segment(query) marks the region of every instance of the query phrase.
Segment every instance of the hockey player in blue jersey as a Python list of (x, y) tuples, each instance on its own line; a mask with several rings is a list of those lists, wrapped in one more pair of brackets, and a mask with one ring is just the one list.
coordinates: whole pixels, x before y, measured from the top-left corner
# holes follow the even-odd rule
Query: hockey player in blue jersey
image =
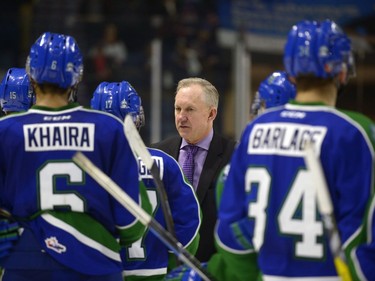
[[(0, 119), (0, 136), (2, 143), (0, 150), (0, 208), (4, 209), (3, 213), (21, 225), (20, 235), (13, 248), (9, 250), (7, 255), (0, 259), (0, 266), (5, 269), (1, 280), (49, 280), (53, 281), (66, 280), (100, 280), (117, 281), (122, 280), (121, 246), (127, 246), (138, 240), (144, 233), (145, 227), (77, 165), (71, 160), (76, 151), (81, 151), (94, 163), (116, 182), (128, 195), (151, 213), (151, 206), (145, 191), (140, 194), (137, 162), (123, 134), (123, 124), (116, 118), (100, 112), (85, 109), (75, 103), (70, 103), (70, 97), (74, 95), (83, 73), (82, 55), (74, 38), (66, 35), (46, 32), (41, 35), (31, 47), (26, 64), (26, 70), (36, 95), (36, 104), (25, 113), (13, 114)], [(0, 233), (7, 227), (0, 223)]]
[[(240, 143), (232, 157), (222, 196), (215, 235), (220, 256), (209, 261), (208, 269), (219, 280), (292, 280), (341, 280), (335, 266), (327, 234), (318, 211), (315, 190), (304, 160), (306, 142), (313, 143), (315, 152), (321, 162), (333, 205), (338, 229), (353, 280), (367, 280), (358, 276), (358, 271), (362, 265), (374, 268), (374, 260), (367, 264), (362, 264), (361, 259), (353, 255), (356, 244), (361, 237), (361, 226), (368, 200), (374, 187), (374, 149), (373, 124), (371, 120), (359, 113), (335, 109), (338, 93), (354, 73), (354, 64), (350, 40), (334, 22), (326, 20), (321, 22), (304, 21), (293, 26), (288, 36), (284, 54), (284, 65), (288, 75), (296, 82), (297, 94), (295, 99), (284, 106), (266, 111), (248, 125), (243, 132)], [(368, 280), (374, 280), (374, 276), (367, 276)]]
[[(357, 235), (365, 209), (367, 200), (373, 187), (373, 148), (369, 134), (372, 123), (369, 119), (357, 113), (334, 110), (338, 92), (348, 81), (353, 72), (353, 60), (350, 41), (334, 22), (328, 20), (321, 22), (302, 22), (293, 27), (289, 34), (284, 55), (284, 65), (289, 75), (295, 79), (297, 90), (296, 102), (291, 103), (282, 108), (276, 108), (261, 115), (245, 129), (239, 146), (233, 156), (223, 195), (226, 200), (222, 202), (219, 213), (220, 220), (217, 229), (218, 242), (225, 246), (230, 253), (236, 252), (255, 261), (239, 279), (250, 277), (258, 271), (262, 273), (264, 280), (280, 278), (289, 279), (339, 280), (333, 261), (328, 241), (323, 231), (323, 224), (317, 213), (316, 198), (311, 192), (311, 187), (307, 182), (307, 175), (303, 157), (305, 143), (309, 141), (314, 143), (315, 150), (320, 157), (335, 209), (336, 218), (345, 250), (349, 250)], [(238, 208), (239, 202), (235, 198), (244, 198), (242, 208)], [(244, 160), (239, 161), (241, 155), (246, 155)]]
[[(261, 82), (255, 95), (254, 101), (251, 105), (250, 110), (250, 114), (251, 116), (250, 121), (252, 120), (261, 114), (266, 110), (279, 106), (281, 106), (294, 99), (296, 95), (296, 89), (294, 84), (290, 80), (288, 74), (284, 71), (274, 71), (269, 75)], [(216, 202), (219, 209), (219, 203), (221, 200), (222, 191), (224, 186), (225, 180), (229, 171), (230, 164), (227, 164), (222, 170), (218, 178), (217, 183), (216, 198)]]
[(7, 72), (3, 78), (0, 85), (0, 96), (1, 108), (5, 115), (15, 112), (26, 111), (33, 105), (35, 101), (35, 97), (27, 74), (24, 68), (10, 68)]
[(296, 91), (295, 86), (290, 80), (286, 72), (284, 71), (275, 71), (260, 83), (250, 110), (251, 118), (252, 119), (262, 113), (266, 109), (286, 104), (289, 100), (294, 99), (296, 95)]
[[(188, 184), (179, 165), (174, 158), (158, 149), (148, 148), (151, 155), (158, 165), (166, 192), (173, 218), (174, 226), (177, 238), (182, 245), (193, 255), (196, 253), (199, 241), (199, 229), (201, 222), (201, 214), (199, 204), (192, 186)], [(167, 271), (175, 266), (175, 261), (176, 257), (168, 249), (152, 232), (148, 232), (140, 240), (123, 250), (122, 254), (125, 280), (132, 280), (136, 281), (145, 280), (163, 280)], [(132, 86), (126, 81), (120, 82), (102, 82), (96, 89), (91, 100), (91, 107), (106, 112), (113, 114), (123, 120), (127, 114), (131, 115), (138, 130), (145, 124), (145, 118), (140, 97)], [(139, 167), (139, 176), (146, 188), (153, 207), (154, 216), (156, 220), (166, 227), (166, 224), (154, 182), (152, 176), (141, 159), (138, 159)]]

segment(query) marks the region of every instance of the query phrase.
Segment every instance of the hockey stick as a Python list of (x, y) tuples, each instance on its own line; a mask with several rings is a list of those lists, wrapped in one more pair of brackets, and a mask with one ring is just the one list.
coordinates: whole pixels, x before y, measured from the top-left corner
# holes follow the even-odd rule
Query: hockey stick
[(140, 222), (146, 226), (149, 226), (151, 231), (168, 247), (171, 249), (180, 260), (189, 266), (199, 274), (204, 281), (213, 281), (212, 277), (209, 277), (209, 273), (203, 268), (198, 260), (193, 256), (178, 242), (176, 238), (167, 231), (151, 216), (146, 212), (128, 195), (110, 178), (90, 161), (89, 159), (80, 152), (77, 152), (73, 157), (73, 161), (77, 164), (95, 180), (109, 193), (124, 207), (132, 214), (139, 219)]
[(321, 164), (315, 155), (312, 143), (306, 143), (305, 152), (305, 163), (307, 168), (310, 172), (311, 177), (314, 181), (316, 192), (318, 208), (321, 215), (324, 227), (328, 237), (330, 246), (334, 259), (335, 266), (338, 274), (342, 279), (344, 281), (351, 281), (352, 279), (347, 265), (345, 256), (341, 246), (341, 241), (335, 220), (333, 206), (326, 181)]
[(169, 203), (164, 184), (160, 177), (160, 171), (154, 160), (153, 160), (138, 131), (131, 116), (126, 114), (124, 121), (124, 132), (130, 146), (134, 154), (141, 158), (141, 159), (151, 173), (152, 176), (155, 183), (157, 192), (160, 199), (165, 221), (166, 221), (167, 230), (176, 238), (177, 238), (175, 231), (173, 219)]

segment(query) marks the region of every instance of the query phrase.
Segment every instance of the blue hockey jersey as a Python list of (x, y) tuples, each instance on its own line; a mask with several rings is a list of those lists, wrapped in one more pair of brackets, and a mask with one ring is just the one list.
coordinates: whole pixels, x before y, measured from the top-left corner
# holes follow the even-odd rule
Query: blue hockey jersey
[(71, 159), (76, 151), (81, 151), (106, 174), (112, 178), (133, 199), (141, 204), (136, 160), (123, 133), (123, 123), (109, 114), (85, 109), (75, 103), (57, 110), (35, 106), (27, 112), (4, 117), (0, 122), (0, 137), (1, 141), (0, 152), (0, 207), (6, 209), (22, 224), (24, 231), (10, 256), (0, 262), (4, 268), (31, 269), (52, 269), (63, 265), (84, 274), (98, 275), (109, 274), (121, 271), (120, 245), (116, 239), (120, 239), (123, 245), (128, 245), (143, 236), (144, 226), (77, 165)]
[(316, 196), (313, 186), (314, 182), (306, 168), (303, 156), (306, 141), (314, 143), (315, 151), (321, 162), (334, 206), (335, 216), (344, 249), (349, 249), (359, 234), (367, 203), (373, 190), (374, 154), (372, 124), (369, 119), (357, 113), (340, 111), (333, 108), (317, 104), (288, 104), (267, 111), (248, 125), (244, 131), (239, 144), (232, 157), (228, 176), (226, 180), (219, 209), (218, 222), (215, 234), (219, 247), (232, 255), (245, 256), (252, 253), (257, 255), (257, 265), (265, 280), (339, 280), (335, 268), (329, 246), (317, 207)]
[[(176, 160), (164, 152), (157, 149), (149, 148), (149, 151), (158, 167), (160, 172), (160, 178), (163, 182), (169, 202), (174, 224), (176, 234), (178, 241), (194, 255), (197, 249), (199, 241), (199, 229), (201, 222), (201, 213), (198, 201), (193, 188), (185, 179), (182, 171)], [(122, 251), (122, 256), (124, 263), (124, 274), (127, 280), (132, 280), (132, 276), (137, 276), (135, 280), (141, 280), (139, 276), (143, 276), (147, 281), (150, 276), (154, 276), (153, 280), (157, 280), (156, 274), (161, 281), (167, 272), (168, 264), (169, 250), (152, 231), (148, 231), (143, 238)], [(151, 174), (139, 158), (139, 174), (141, 179), (146, 187), (148, 195), (154, 211), (154, 218), (162, 225), (166, 227), (163, 211), (160, 205), (155, 184)]]

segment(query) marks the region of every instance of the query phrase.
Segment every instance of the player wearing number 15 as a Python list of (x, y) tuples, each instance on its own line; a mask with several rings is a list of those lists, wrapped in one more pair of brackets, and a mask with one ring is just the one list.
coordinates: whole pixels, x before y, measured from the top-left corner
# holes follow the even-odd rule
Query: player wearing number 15
[[(225, 184), (219, 210), (216, 237), (222, 259), (218, 260), (213, 257), (208, 264), (208, 270), (216, 275), (218, 280), (254, 280), (261, 272), (263, 280), (340, 280), (335, 267), (327, 236), (324, 232), (324, 226), (318, 211), (315, 190), (304, 160), (304, 148), (307, 141), (313, 143), (315, 151), (321, 162), (334, 208), (334, 212), (343, 247), (347, 257), (357, 239), (368, 200), (373, 189), (374, 169), (374, 141), (371, 131), (373, 125), (370, 119), (358, 113), (339, 110), (334, 108), (339, 91), (355, 73), (350, 40), (334, 22), (326, 20), (321, 22), (303, 21), (292, 27), (287, 39), (284, 55), (284, 65), (287, 72), (296, 82), (297, 94), (295, 99), (284, 106), (270, 109), (259, 116), (246, 127), (230, 162), (230, 168)], [(356, 269), (351, 267), (352, 276)]]
[(2, 143), (0, 150), (0, 207), (7, 210), (23, 227), (23, 231), (9, 255), (0, 260), (0, 264), (5, 270), (1, 280), (93, 280), (120, 281), (122, 268), (120, 253), (121, 245), (129, 245), (141, 237), (145, 230), (143, 225), (72, 161), (72, 157), (76, 151), (81, 151), (108, 175), (136, 201), (149, 211), (151, 206), (147, 196), (140, 196), (137, 163), (135, 158), (123, 133), (123, 125), (118, 119), (99, 112), (86, 109), (70, 101), (74, 95), (83, 73), (82, 55), (76, 41), (70, 36), (48, 32), (41, 35), (31, 47), (25, 67), (36, 95), (36, 104), (26, 112), (4, 117), (0, 122), (0, 136)]
[(24, 68), (10, 68), (7, 72), (0, 84), (0, 96), (1, 108), (5, 115), (10, 114), (14, 112), (26, 111), (33, 105), (35, 101), (35, 97), (31, 86), (29, 80), (28, 76)]

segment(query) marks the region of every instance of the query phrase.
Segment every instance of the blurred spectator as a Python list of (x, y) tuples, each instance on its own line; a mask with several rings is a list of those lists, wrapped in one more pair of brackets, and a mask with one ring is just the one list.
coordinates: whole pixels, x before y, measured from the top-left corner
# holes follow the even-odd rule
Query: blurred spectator
[(121, 69), (123, 66), (127, 58), (127, 48), (125, 44), (118, 36), (118, 30), (116, 25), (112, 23), (108, 23), (104, 29), (103, 36), (100, 40), (94, 47), (90, 49), (88, 54), (90, 59), (92, 60), (92, 65), (94, 69), (95, 73), (95, 77), (98, 82), (105, 80), (116, 80), (116, 74), (121, 73)]
[(228, 75), (230, 60), (228, 61), (229, 56), (225, 55), (223, 48), (219, 46), (217, 39), (217, 30), (219, 26), (219, 20), (217, 15), (213, 12), (207, 12), (207, 13), (200, 25), (200, 27), (197, 31), (197, 36), (194, 44), (197, 52), (199, 56), (199, 60), (202, 66), (202, 72), (205, 78), (214, 83), (221, 93), (225, 94), (226, 93), (229, 81), (228, 80)]
[(15, 1), (8, 1), (8, 3), (2, 6), (0, 13), (0, 27), (1, 25), (0, 33), (1, 37), (0, 54), (0, 73), (1, 77), (5, 75), (7, 71), (10, 66), (18, 65), (18, 55), (20, 52), (19, 47), (20, 49), (20, 30), (18, 17), (19, 11), (19, 4)]
[(165, 72), (168, 68), (168, 72), (172, 77), (173, 81), (172, 85), (175, 85), (175, 82), (184, 78), (188, 76), (192, 77), (196, 77), (201, 76), (202, 66), (199, 60), (198, 53), (194, 45), (183, 37), (179, 37), (177, 40), (174, 52), (170, 56), (170, 64), (165, 67)]

